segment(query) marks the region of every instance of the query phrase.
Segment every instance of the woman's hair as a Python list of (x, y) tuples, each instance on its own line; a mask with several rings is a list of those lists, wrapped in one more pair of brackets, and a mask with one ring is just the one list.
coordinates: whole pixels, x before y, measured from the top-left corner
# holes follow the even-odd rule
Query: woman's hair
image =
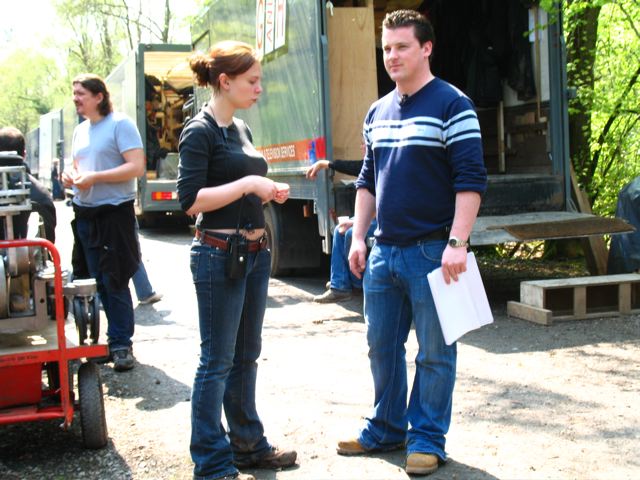
[(219, 78), (221, 74), (225, 74), (231, 78), (244, 73), (250, 69), (259, 59), (257, 52), (247, 43), (236, 41), (222, 41), (212, 46), (208, 54), (198, 52), (192, 55), (190, 59), (190, 66), (194, 74), (197, 84), (203, 87), (210, 86), (217, 92), (220, 87), (220, 83)]
[(94, 95), (101, 93), (103, 95), (103, 99), (98, 106), (98, 111), (100, 115), (105, 116), (112, 112), (113, 110), (109, 92), (103, 79), (97, 75), (93, 74), (80, 74), (73, 79), (72, 84), (79, 84)]
[(435, 35), (432, 25), (426, 17), (418, 12), (413, 10), (397, 10), (386, 14), (382, 24), (384, 28), (391, 30), (403, 27), (413, 27), (415, 37), (421, 46), (428, 41), (435, 45)]

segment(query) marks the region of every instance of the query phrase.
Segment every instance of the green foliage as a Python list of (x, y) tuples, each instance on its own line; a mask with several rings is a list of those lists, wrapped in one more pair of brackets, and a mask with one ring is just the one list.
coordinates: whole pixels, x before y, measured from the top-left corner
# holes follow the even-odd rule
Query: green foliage
[(39, 116), (51, 110), (59, 97), (57, 89), (57, 79), (60, 75), (60, 71), (53, 60), (41, 53), (30, 50), (16, 50), (2, 61), (0, 69), (3, 73), (0, 77), (0, 91), (4, 92), (0, 98), (0, 126), (13, 125), (24, 133), (38, 126)]
[(580, 183), (587, 192), (595, 212), (604, 215), (614, 215), (618, 192), (622, 187), (640, 173), (640, 108), (636, 102), (640, 92), (640, 3), (636, 0), (570, 0), (565, 5), (565, 29), (569, 53), (568, 76), (570, 86), (577, 87), (577, 98), (570, 103), (572, 157)]

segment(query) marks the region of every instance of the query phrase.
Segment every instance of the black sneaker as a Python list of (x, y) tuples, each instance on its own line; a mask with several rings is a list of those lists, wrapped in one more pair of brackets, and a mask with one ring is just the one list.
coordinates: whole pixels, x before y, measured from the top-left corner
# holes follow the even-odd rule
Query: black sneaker
[(134, 367), (135, 359), (132, 352), (132, 348), (131, 347), (124, 349), (120, 349), (112, 351), (111, 354), (113, 358), (113, 369), (118, 372), (130, 370)]

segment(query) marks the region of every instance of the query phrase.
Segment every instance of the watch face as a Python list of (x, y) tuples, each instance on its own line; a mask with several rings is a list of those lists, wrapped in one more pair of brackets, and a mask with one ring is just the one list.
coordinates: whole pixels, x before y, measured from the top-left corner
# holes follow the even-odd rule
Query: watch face
[(457, 245), (457, 240), (453, 238), (450, 238), (448, 242), (449, 246), (456, 247)]

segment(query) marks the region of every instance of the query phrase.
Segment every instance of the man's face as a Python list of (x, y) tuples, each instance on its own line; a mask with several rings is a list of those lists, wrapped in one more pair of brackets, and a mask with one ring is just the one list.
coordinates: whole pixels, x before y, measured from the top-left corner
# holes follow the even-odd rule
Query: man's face
[(382, 43), (384, 62), (385, 67), (391, 79), (396, 82), (405, 82), (414, 80), (423, 72), (432, 48), (432, 42), (426, 42), (421, 46), (415, 36), (413, 26), (391, 29), (383, 28), (382, 33)]
[(102, 93), (94, 94), (90, 91), (86, 89), (79, 83), (75, 83), (73, 86), (73, 100), (78, 114), (86, 118), (98, 112), (98, 107), (103, 99)]

